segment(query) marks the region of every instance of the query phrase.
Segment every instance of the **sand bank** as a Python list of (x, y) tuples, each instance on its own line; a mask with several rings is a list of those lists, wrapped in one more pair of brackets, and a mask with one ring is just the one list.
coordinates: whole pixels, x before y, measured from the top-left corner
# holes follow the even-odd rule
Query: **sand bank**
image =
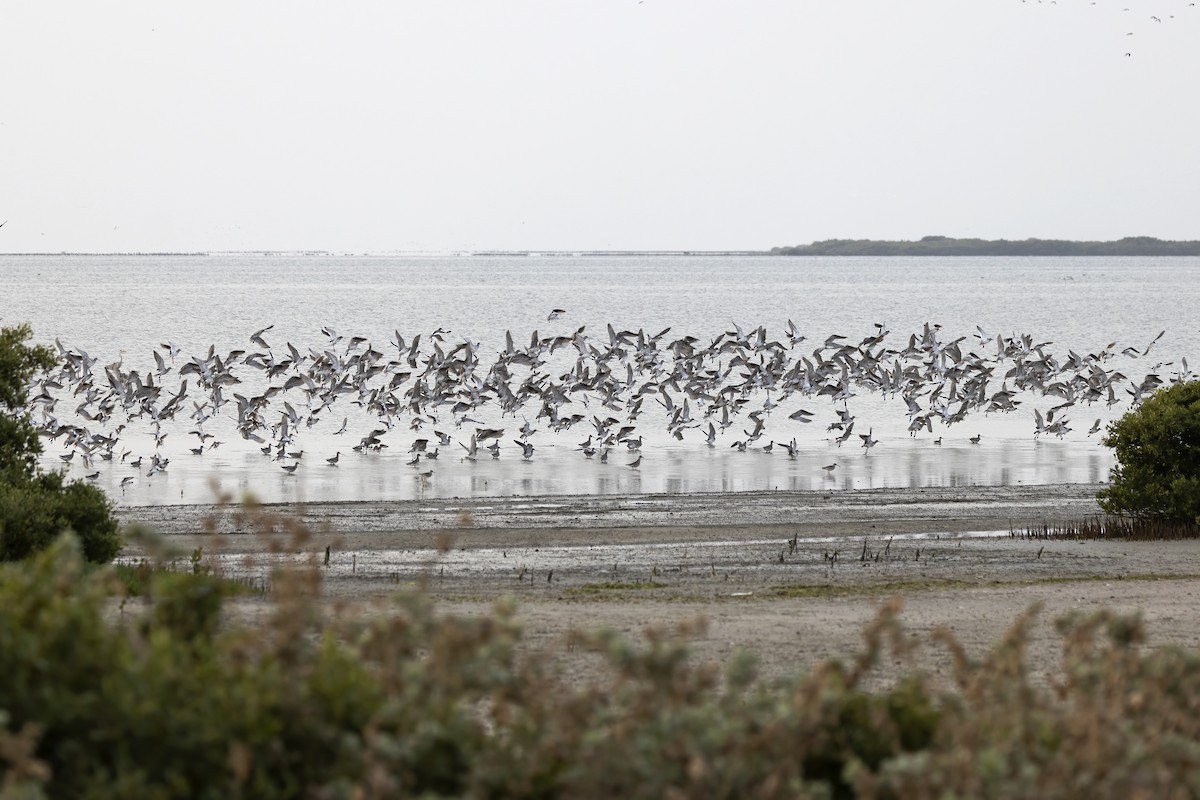
[[(1044, 622), (1073, 610), (1111, 607), (1144, 612), (1154, 642), (1200, 643), (1200, 620), (1192, 612), (1200, 590), (1200, 542), (1123, 542), (1045, 541), (1009, 537), (1009, 531), (1046, 520), (1077, 519), (1098, 512), (1092, 485), (824, 491), (609, 497), (502, 498), (372, 503), (331, 503), (270, 507), (264, 510), (302, 520), (313, 535), (300, 544), (284, 534), (255, 535), (249, 522), (221, 506), (164, 506), (121, 509), (122, 521), (146, 524), (186, 550), (199, 545), (231, 571), (265, 575), (265, 563), (303, 558), (321, 564), (329, 599), (354, 603), (379, 598), (398, 586), (424, 584), (445, 610), (479, 614), (500, 596), (516, 596), (530, 647), (547, 649), (570, 670), (588, 670), (597, 657), (568, 648), (565, 635), (572, 629), (608, 626), (634, 633), (645, 626), (705, 617), (709, 629), (696, 643), (697, 658), (721, 660), (739, 644), (760, 652), (767, 674), (781, 674), (819, 659), (852, 651), (863, 626), (886, 596), (903, 596), (906, 622), (918, 635), (946, 625), (970, 648), (980, 650), (993, 643), (1006, 626), (1033, 602), (1044, 603)], [(1035, 632), (1034, 664), (1052, 672), (1057, 640), (1050, 625), (1042, 623)], [(227, 536), (202, 535), (206, 519)], [(324, 547), (330, 546), (330, 563), (323, 565)]]

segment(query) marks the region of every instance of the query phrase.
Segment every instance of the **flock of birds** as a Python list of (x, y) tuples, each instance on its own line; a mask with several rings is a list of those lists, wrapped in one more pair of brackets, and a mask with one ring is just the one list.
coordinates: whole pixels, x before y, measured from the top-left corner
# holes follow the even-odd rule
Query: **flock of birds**
[[(440, 330), (406, 339), (399, 331), (380, 348), (364, 336), (344, 336), (326, 326), (321, 347), (301, 349), (290, 343), (271, 342), (273, 325), (252, 333), (245, 348), (187, 356), (170, 341), (153, 350), (153, 369), (125, 369), (123, 359), (104, 365), (84, 350), (57, 344), (57, 365), (32, 379), (28, 412), (45, 438), (62, 446), (61, 460), (85, 464), (88, 479), (99, 478), (98, 460), (129, 466), (133, 472), (119, 482), (123, 490), (140, 474), (151, 477), (167, 469), (172, 455), (186, 457), (180, 445), (164, 443), (182, 425), (192, 454), (199, 457), (232, 439), (251, 443), (290, 474), (312, 461), (337, 466), (346, 455), (400, 448), (423, 481), (433, 475), (429, 463), (438, 458), (499, 458), (506, 440), (519, 446), (522, 459), (534, 459), (536, 433), (570, 434), (581, 457), (604, 462), (616, 451), (630, 468), (639, 468), (645, 433), (661, 425), (674, 440), (796, 456), (801, 448), (795, 437), (776, 441), (768, 433), (774, 419), (795, 430), (817, 420), (816, 402), (828, 401), (826, 438), (871, 449), (880, 443), (870, 425), (865, 432), (854, 410), (855, 398), (865, 393), (902, 400), (909, 436), (931, 436), (975, 413), (1013, 413), (1030, 394), (1054, 404), (1033, 414), (1034, 436), (1067, 436), (1072, 414), (1092, 406), (1135, 405), (1164, 383), (1194, 379), (1186, 363), (1158, 362), (1139, 378), (1125, 374), (1121, 365), (1150, 356), (1162, 333), (1143, 348), (1109, 345), (1096, 353), (1058, 355), (1029, 335), (976, 333), (947, 340), (939, 326), (929, 324), (895, 343), (882, 323), (858, 342), (835, 333), (812, 346), (791, 320), (780, 336), (736, 325), (712, 339), (608, 328), (594, 337), (583, 327), (561, 335), (542, 336), (536, 331), (520, 346), (509, 331), (495, 357), (485, 358), (480, 343)], [(348, 439), (345, 451), (306, 457), (302, 446), (306, 433), (318, 425)], [(145, 446), (140, 453), (126, 439), (139, 434)], [(1087, 435), (1101, 430), (1098, 417)], [(554, 308), (550, 321), (567, 313)]]
[[(1148, 13), (1146, 9), (1135, 9), (1131, 6), (1110, 2), (1102, 4), (1113, 9), (1119, 6), (1123, 17), (1128, 16), (1126, 27), (1131, 27), (1135, 30), (1127, 30), (1123, 33), (1127, 43), (1135, 40), (1127, 38), (1146, 31), (1145, 26), (1161, 26), (1165, 22), (1172, 23), (1177, 20), (1176, 14), (1170, 12), (1174, 10), (1186, 11), (1190, 13), (1195, 12), (1196, 4), (1193, 0), (1176, 0), (1176, 2), (1158, 4), (1169, 10), (1153, 9), (1158, 13)], [(1049, 6), (1058, 6), (1058, 0), (1019, 0), (1023, 4), (1031, 4)], [(1124, 57), (1133, 57), (1133, 48), (1124, 50)], [(1098, 0), (1089, 0), (1089, 6), (1098, 6)]]

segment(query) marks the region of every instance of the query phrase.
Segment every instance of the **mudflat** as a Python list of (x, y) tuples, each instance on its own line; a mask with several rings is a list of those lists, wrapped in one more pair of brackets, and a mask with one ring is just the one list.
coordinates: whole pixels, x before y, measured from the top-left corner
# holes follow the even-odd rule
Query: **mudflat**
[[(982, 654), (1017, 617), (1036, 603), (1042, 607), (1031, 644), (1030, 666), (1053, 675), (1059, 652), (1052, 620), (1069, 612), (1106, 609), (1143, 614), (1152, 644), (1200, 644), (1200, 541), (1127, 542), (1028, 537), (1027, 530), (1098, 515), (1094, 485), (1062, 485), (671, 495), (478, 498), (387, 503), (321, 503), (248, 509), (220, 504), (120, 508), (120, 519), (155, 530), (183, 554), (198, 548), (228, 573), (265, 579), (273, 563), (307, 561), (324, 571), (323, 596), (337, 607), (375, 609), (397, 588), (421, 585), (446, 613), (481, 614), (500, 598), (515, 598), (527, 648), (546, 651), (570, 673), (588, 674), (600, 657), (572, 646), (570, 632), (608, 626), (635, 636), (647, 626), (705, 620), (704, 631), (692, 639), (696, 659), (721, 662), (739, 645), (758, 652), (764, 675), (783, 675), (823, 659), (853, 654), (863, 629), (887, 598), (901, 597), (904, 627), (920, 640), (937, 627), (947, 627), (971, 654)], [(252, 616), (261, 600), (243, 599), (235, 605)], [(133, 543), (124, 555), (139, 558), (145, 546)], [(941, 671), (945, 659), (932, 653), (929, 667)]]

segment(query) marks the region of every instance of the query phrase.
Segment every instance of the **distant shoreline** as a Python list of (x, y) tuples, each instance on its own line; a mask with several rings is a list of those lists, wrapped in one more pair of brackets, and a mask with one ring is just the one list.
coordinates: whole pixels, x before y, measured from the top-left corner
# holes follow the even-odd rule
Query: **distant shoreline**
[(985, 256), (990, 257), (1183, 257), (1200, 256), (1200, 241), (1163, 240), (1152, 237), (1128, 237), (1111, 241), (1090, 241), (1050, 239), (992, 240), (926, 236), (919, 240), (829, 239), (801, 245), (776, 247), (766, 250), (504, 250), (493, 249), (436, 251), (332, 251), (307, 249), (293, 250), (274, 249), (235, 251), (153, 252), (26, 252), (0, 253), (0, 257), (214, 257), (229, 256), (294, 257), (500, 257), (518, 258), (629, 257), (645, 256), (664, 257), (959, 257)]
[(962, 239), (940, 236), (928, 236), (916, 241), (862, 240), (835, 239), (788, 247), (776, 247), (770, 251), (772, 255), (789, 256), (934, 256), (948, 257), (987, 256), (1046, 257), (1120, 256), (1200, 256), (1200, 241), (1171, 241), (1148, 237), (1128, 237), (1112, 241), (1083, 241), (1043, 239), (1005, 240)]

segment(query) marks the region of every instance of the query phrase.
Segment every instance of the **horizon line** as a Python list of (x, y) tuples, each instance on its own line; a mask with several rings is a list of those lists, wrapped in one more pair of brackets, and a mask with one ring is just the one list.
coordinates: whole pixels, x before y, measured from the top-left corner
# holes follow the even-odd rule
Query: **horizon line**
[(674, 249), (598, 248), (518, 248), (369, 249), (275, 248), (181, 250), (120, 250), (114, 251), (56, 250), (0, 252), (0, 257), (124, 256), (129, 257), (204, 257), (230, 255), (293, 256), (459, 256), (522, 256), (527, 257), (550, 256), (659, 255), (728, 255), (765, 256), (780, 255), (779, 250), (810, 247), (833, 243), (917, 244), (947, 241), (998, 244), (1026, 243), (1113, 244), (1134, 240), (1164, 244), (1200, 244), (1198, 239), (1161, 239), (1152, 236), (1136, 235), (1104, 240), (1028, 238), (1022, 239), (984, 239), (977, 237), (956, 237), (928, 235), (918, 239), (852, 239), (848, 238), (818, 239), (800, 245), (778, 245), (768, 248), (718, 248), (712, 249), (678, 248)]

